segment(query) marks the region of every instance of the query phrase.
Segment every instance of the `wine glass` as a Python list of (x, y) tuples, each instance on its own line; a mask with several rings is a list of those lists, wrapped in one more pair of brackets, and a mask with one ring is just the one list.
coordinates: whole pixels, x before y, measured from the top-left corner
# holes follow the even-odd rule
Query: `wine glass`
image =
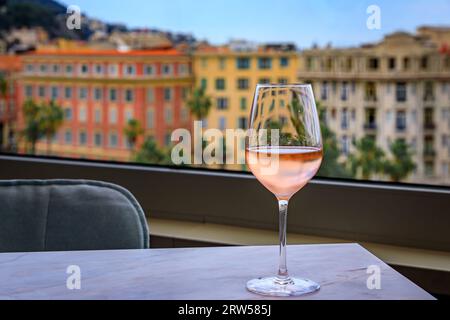
[(319, 284), (307, 279), (290, 277), (287, 270), (286, 257), (286, 230), (288, 201), (299, 190), (317, 173), (322, 161), (322, 143), (319, 120), (311, 85), (305, 84), (265, 84), (256, 86), (249, 124), (249, 129), (246, 141), (246, 160), (249, 168), (256, 178), (270, 191), (275, 195), (279, 204), (279, 234), (280, 238), (279, 257), (279, 270), (276, 276), (253, 279), (247, 282), (247, 289), (252, 292), (263, 295), (276, 296), (297, 296), (313, 292), (320, 288)]

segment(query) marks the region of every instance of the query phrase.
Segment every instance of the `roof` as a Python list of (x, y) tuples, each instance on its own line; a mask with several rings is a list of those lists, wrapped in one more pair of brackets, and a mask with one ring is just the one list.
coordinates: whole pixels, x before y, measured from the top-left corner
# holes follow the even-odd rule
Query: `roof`
[(126, 57), (130, 57), (153, 56), (182, 56), (185, 54), (179, 50), (173, 49), (166, 49), (144, 50), (132, 50), (128, 51), (110, 50), (83, 49), (68, 50), (54, 49), (43, 49), (25, 55), (28, 56), (46, 56), (50, 55), (65, 56), (91, 56)]
[(11, 71), (20, 70), (21, 68), (21, 59), (19, 56), (13, 55), (0, 55), (0, 70), (7, 70)]

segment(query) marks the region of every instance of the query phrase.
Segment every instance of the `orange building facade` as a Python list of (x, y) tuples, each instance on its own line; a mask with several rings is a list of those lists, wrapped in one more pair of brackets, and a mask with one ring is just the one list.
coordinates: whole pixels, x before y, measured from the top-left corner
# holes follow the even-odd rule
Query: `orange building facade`
[(21, 69), (21, 60), (19, 56), (5, 55), (0, 55), (0, 76), (3, 81), (2, 88), (0, 88), (0, 151), (15, 151), (16, 142), (14, 134), (17, 117), (17, 102), (19, 93), (16, 75)]
[[(22, 69), (17, 104), (22, 107), (26, 100), (31, 99), (37, 102), (54, 100), (64, 110), (64, 122), (53, 140), (51, 149), (53, 154), (57, 156), (122, 161), (129, 161), (133, 152), (123, 131), (130, 119), (137, 119), (145, 133), (138, 139), (137, 148), (146, 137), (152, 136), (161, 148), (169, 147), (171, 143), (170, 139), (172, 131), (177, 128), (191, 128), (190, 115), (185, 102), (193, 84), (190, 59), (188, 55), (173, 49), (163, 50), (130, 51), (126, 52), (114, 51), (73, 50), (67, 51), (40, 51), (22, 56)], [(25, 127), (23, 109), (18, 109), (18, 129)], [(40, 141), (36, 147), (38, 154), (46, 154), (47, 146), (45, 141)]]

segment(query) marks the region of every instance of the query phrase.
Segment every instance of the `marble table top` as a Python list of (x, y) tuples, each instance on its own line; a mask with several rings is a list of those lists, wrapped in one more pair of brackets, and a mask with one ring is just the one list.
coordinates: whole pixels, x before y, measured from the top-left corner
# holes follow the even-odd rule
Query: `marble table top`
[[(246, 282), (252, 278), (274, 275), (277, 270), (278, 254), (278, 246), (258, 246), (254, 247), (228, 247), (164, 249), (96, 251), (51, 252), (29, 253), (0, 253), (0, 299), (178, 299), (182, 300), (249, 299), (270, 299), (248, 292), (245, 287)], [(433, 297), (357, 244), (331, 244), (329, 245), (297, 245), (287, 246), (288, 266), (290, 275), (309, 278), (319, 283), (322, 288), (317, 292), (297, 299), (434, 299)]]

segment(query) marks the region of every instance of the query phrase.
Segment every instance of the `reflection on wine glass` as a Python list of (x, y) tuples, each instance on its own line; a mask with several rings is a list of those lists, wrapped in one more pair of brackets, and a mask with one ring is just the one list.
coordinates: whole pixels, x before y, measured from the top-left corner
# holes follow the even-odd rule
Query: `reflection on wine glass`
[(322, 159), (322, 144), (319, 121), (312, 89), (310, 85), (291, 84), (293, 85), (257, 85), (250, 118), (246, 150), (246, 158), (248, 166), (257, 179), (270, 191), (277, 197), (279, 205), (280, 258), (278, 275), (250, 280), (246, 285), (249, 291), (264, 295), (277, 296), (296, 296), (314, 292), (320, 288), (319, 284), (307, 279), (290, 277), (287, 270), (286, 259), (286, 229), (288, 201), (299, 190), (318, 172)]

